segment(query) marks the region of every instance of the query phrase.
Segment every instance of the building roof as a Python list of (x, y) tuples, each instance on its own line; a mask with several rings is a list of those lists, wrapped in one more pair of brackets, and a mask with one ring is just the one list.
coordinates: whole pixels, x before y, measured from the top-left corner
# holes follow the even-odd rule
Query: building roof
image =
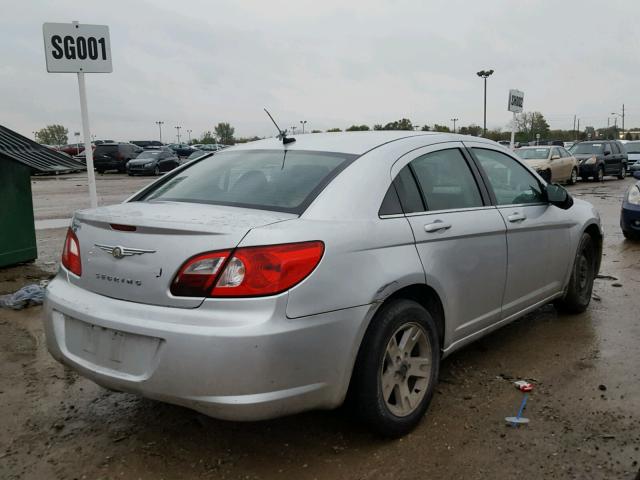
[(81, 162), (77, 161), (66, 155), (41, 145), (1, 125), (0, 126), (0, 154), (30, 167), (34, 173), (64, 173), (72, 171), (86, 170), (86, 166)]

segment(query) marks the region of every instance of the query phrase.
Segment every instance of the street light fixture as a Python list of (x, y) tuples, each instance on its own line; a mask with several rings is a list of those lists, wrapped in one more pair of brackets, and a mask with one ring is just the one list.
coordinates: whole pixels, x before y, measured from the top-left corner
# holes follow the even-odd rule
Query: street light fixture
[(487, 90), (487, 78), (493, 74), (495, 70), (491, 69), (489, 70), (482, 70), (476, 73), (478, 76), (484, 79), (484, 111), (483, 136), (486, 137), (487, 128), (486, 127), (486, 114), (487, 108), (486, 110)]
[(301, 120), (300, 122), (302, 126), (302, 134), (306, 133), (305, 132), (305, 126), (307, 122), (306, 120)]
[(177, 130), (177, 142), (179, 145), (180, 141), (180, 129), (183, 127), (179, 126), (177, 126), (173, 127)]
[(162, 142), (162, 125), (165, 123), (162, 121), (156, 121), (155, 123), (158, 125), (159, 129), (159, 140), (161, 144)]
[(453, 132), (455, 135), (456, 131), (456, 122), (460, 119), (458, 118), (452, 118), (451, 120), (453, 123)]

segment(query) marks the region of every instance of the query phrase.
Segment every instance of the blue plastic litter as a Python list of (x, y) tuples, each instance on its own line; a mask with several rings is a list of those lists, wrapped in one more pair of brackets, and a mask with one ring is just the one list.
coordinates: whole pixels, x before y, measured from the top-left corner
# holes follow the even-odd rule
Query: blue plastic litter
[(45, 296), (45, 290), (44, 286), (37, 284), (30, 284), (11, 294), (0, 296), (0, 307), (8, 308), (16, 310), (20, 310), (32, 305), (38, 305), (42, 304)]

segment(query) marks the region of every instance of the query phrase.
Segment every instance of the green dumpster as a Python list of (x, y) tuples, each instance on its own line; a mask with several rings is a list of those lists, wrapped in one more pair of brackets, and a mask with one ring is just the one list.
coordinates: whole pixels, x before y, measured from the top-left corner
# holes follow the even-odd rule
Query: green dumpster
[(30, 178), (31, 168), (0, 153), (0, 267), (6, 266), (37, 259), (37, 252)]

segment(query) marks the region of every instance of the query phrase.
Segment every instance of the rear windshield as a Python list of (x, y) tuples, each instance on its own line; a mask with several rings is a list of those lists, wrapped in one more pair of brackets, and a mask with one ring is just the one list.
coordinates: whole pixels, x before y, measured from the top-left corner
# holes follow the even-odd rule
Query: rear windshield
[(162, 152), (159, 150), (146, 150), (148, 151), (144, 151), (141, 153), (136, 157), (137, 159), (154, 158), (158, 157)]
[(549, 155), (549, 148), (534, 148), (532, 149), (520, 149), (516, 150), (516, 154), (521, 158), (525, 160), (534, 159), (547, 159)]
[(171, 201), (215, 204), (280, 211), (300, 214), (329, 182), (334, 177), (352, 161), (357, 157), (353, 155), (326, 152), (267, 150), (245, 150), (243, 151), (226, 151), (194, 163), (143, 195), (136, 200), (149, 201)]
[(98, 154), (104, 154), (117, 153), (118, 151), (118, 145), (103, 145), (105, 144), (96, 146), (95, 153)]
[(627, 153), (636, 154), (640, 154), (640, 142), (629, 142), (631, 143), (626, 143), (624, 146)]
[(578, 143), (571, 147), (570, 152), (573, 154), (599, 154), (603, 153), (603, 143)]

